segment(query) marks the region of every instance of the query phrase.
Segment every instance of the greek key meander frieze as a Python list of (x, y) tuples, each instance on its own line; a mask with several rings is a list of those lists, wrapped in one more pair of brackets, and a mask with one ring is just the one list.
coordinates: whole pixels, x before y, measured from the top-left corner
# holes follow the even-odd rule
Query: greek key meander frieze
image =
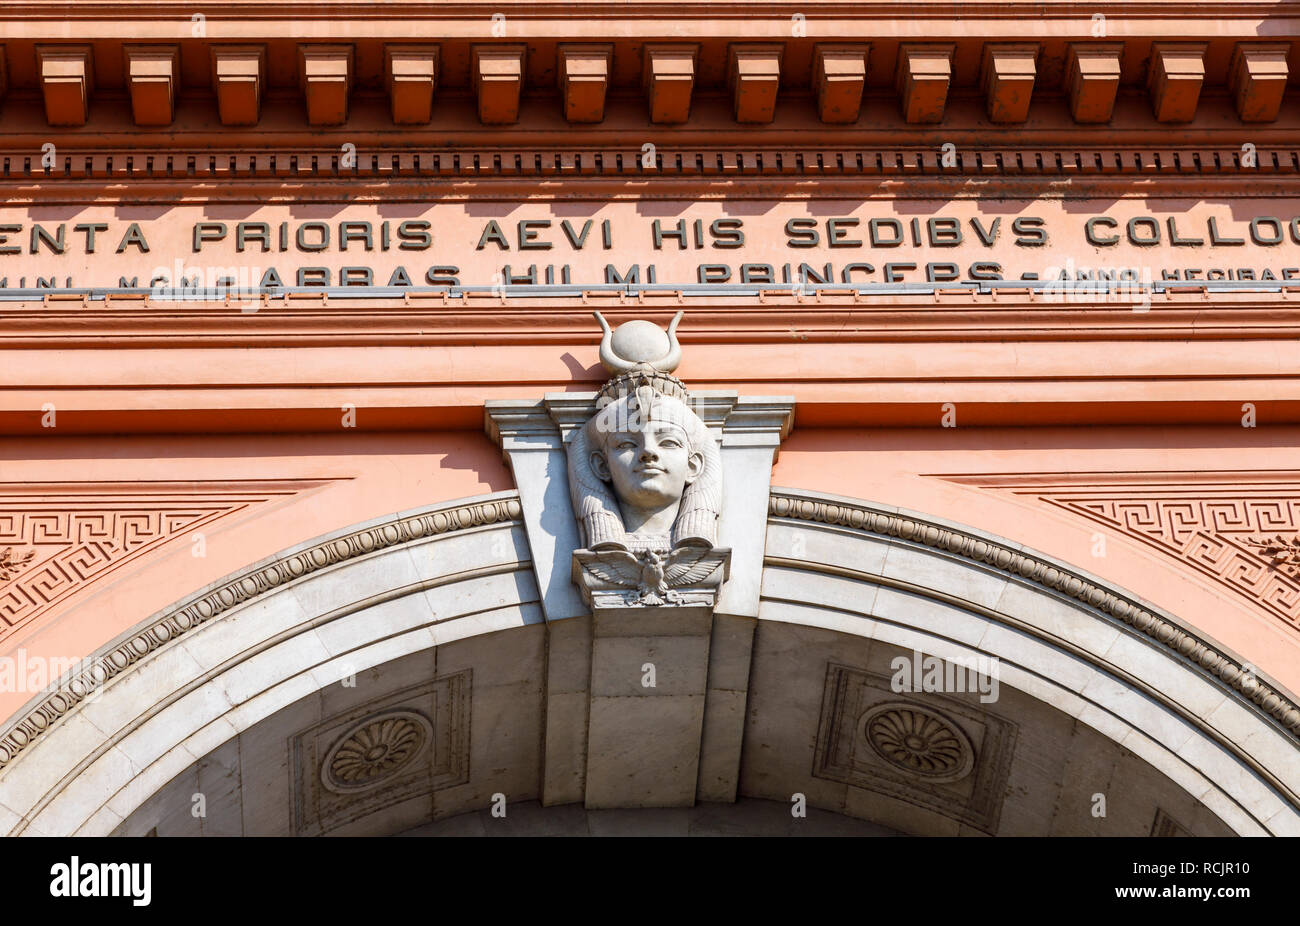
[(8, 510), (0, 513), (0, 542), (28, 542), (27, 555), (35, 559), (38, 549), (43, 555), (19, 576), (7, 577), (0, 589), (0, 617), (7, 629), (17, 627), (41, 615), (81, 588), (171, 538), (211, 522), (247, 506), (245, 504), (180, 509), (126, 510), (98, 512), (48, 510), (27, 512)]
[(891, 689), (889, 677), (831, 663), (828, 669), (815, 755), (814, 776), (880, 793), (930, 809), (992, 834), (996, 832), (1017, 736), (1017, 724), (945, 696), (929, 695), (924, 703), (901, 698)]
[(288, 743), (293, 765), (294, 832), (298, 835), (320, 835), (389, 806), (469, 781), (471, 669), (464, 671), (411, 687), (338, 713), (293, 736)]
[(942, 476), (946, 481), (1001, 492), (1068, 512), (1119, 533), (1167, 556), (1286, 624), (1289, 629), (1300, 629), (1300, 481), (1294, 471), (1259, 472), (1244, 474), (1190, 473), (1089, 474), (1084, 478), (1049, 473), (966, 475)]
[(1058, 565), (993, 541), (914, 518), (855, 504), (809, 500), (774, 490), (769, 503), (770, 516), (838, 525), (887, 537), (895, 537), (983, 563), (1079, 601), (1131, 627), (1164, 646), (1202, 673), (1208, 674), (1254, 704), (1296, 738), (1300, 740), (1300, 706), (1259, 679), (1237, 661), (1218, 652), (1170, 620), (1151, 611)]
[(1295, 534), (1300, 528), (1300, 496), (1263, 498), (1202, 498), (1098, 497), (1071, 493), (1067, 495), (1039, 495), (1042, 501), (1120, 531), (1185, 563), (1295, 628), (1300, 629), (1300, 576), (1282, 569), (1265, 551), (1278, 532)]
[(372, 552), (429, 537), (495, 523), (518, 522), (523, 515), (517, 497), (456, 505), (379, 524), (315, 545), (238, 575), (211, 591), (196, 596), (163, 613), (139, 633), (109, 651), (97, 655), (0, 735), (0, 769), (90, 694), (171, 641), (235, 607), (317, 571)]
[(223, 482), (209, 487), (94, 483), (83, 487), (73, 483), (0, 485), (0, 544), (15, 549), (8, 559), (0, 559), (0, 638), (52, 610), (93, 583), (100, 582), (169, 541), (278, 496), (286, 496), (323, 484), (318, 481), (287, 480), (251, 483)]

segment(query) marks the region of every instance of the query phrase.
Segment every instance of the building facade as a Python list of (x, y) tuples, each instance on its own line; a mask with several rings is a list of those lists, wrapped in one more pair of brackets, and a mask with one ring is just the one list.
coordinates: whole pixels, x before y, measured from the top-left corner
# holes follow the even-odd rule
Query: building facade
[(315, 2), (14, 2), (0, 10), (0, 722), (0, 833), (196, 835), (654, 831), (962, 835), (1299, 835), (1300, 827), (1300, 308), (1300, 110), (1290, 84), (1300, 27), (1294, 4), (1088, 3)]

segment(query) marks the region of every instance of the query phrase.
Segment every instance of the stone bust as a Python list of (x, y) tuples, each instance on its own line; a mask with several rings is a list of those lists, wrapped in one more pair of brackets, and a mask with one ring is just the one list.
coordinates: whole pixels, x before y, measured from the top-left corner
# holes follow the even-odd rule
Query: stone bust
[(671, 373), (681, 355), (675, 334), (680, 312), (666, 334), (650, 322), (629, 322), (613, 334), (599, 313), (595, 314), (605, 331), (600, 359), (614, 375), (597, 398), (598, 412), (577, 431), (568, 450), (570, 490), (574, 507), (589, 549), (668, 550), (685, 545), (710, 548), (715, 544), (721, 493), (721, 462), (717, 444), (704, 423), (692, 409), (686, 388)]

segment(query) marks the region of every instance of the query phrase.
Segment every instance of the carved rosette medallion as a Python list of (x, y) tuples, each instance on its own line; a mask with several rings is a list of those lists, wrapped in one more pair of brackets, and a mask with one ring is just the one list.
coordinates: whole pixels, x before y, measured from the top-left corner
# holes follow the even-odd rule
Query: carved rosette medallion
[(937, 712), (908, 703), (888, 703), (879, 705), (864, 713), (859, 722), (859, 732), (874, 752), (885, 761), (896, 767), (923, 777), (932, 782), (950, 782), (959, 780), (969, 775), (975, 764), (975, 752), (972, 743), (958, 725)]
[(599, 356), (612, 376), (596, 397), (596, 412), (574, 434), (567, 448), (571, 500), (585, 547), (574, 552), (571, 576), (591, 608), (712, 606), (729, 570), (730, 550), (715, 546), (722, 494), (722, 465), (718, 442), (692, 407), (694, 401), (683, 383), (672, 375), (682, 355), (675, 333), (682, 314), (675, 316), (666, 333), (649, 321), (630, 321), (613, 330), (597, 312), (604, 333)]
[(322, 765), (321, 778), (325, 787), (336, 793), (347, 793), (368, 789), (397, 773), (416, 759), (432, 743), (433, 733), (432, 726), (424, 716), (414, 711), (392, 711), (365, 720), (344, 734), (327, 753)]

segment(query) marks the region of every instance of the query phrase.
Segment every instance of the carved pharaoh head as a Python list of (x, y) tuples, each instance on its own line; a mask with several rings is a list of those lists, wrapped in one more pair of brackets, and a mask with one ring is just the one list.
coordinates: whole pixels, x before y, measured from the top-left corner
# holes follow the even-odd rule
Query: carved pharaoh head
[[(721, 461), (717, 445), (705, 424), (691, 408), (689, 392), (671, 373), (681, 355), (674, 332), (680, 313), (670, 326), (668, 338), (649, 322), (627, 323), (612, 337), (608, 326), (597, 313), (606, 333), (601, 353), (608, 369), (620, 372), (604, 386), (597, 400), (598, 412), (575, 434), (568, 451), (570, 486), (573, 504), (588, 548), (620, 547), (626, 549), (668, 548), (688, 544), (714, 546), (721, 495)], [(638, 330), (627, 340), (649, 353), (665, 346), (667, 352), (654, 360), (624, 358), (614, 351), (621, 346), (619, 336), (628, 325), (649, 326), (659, 334), (658, 344), (650, 331)]]

